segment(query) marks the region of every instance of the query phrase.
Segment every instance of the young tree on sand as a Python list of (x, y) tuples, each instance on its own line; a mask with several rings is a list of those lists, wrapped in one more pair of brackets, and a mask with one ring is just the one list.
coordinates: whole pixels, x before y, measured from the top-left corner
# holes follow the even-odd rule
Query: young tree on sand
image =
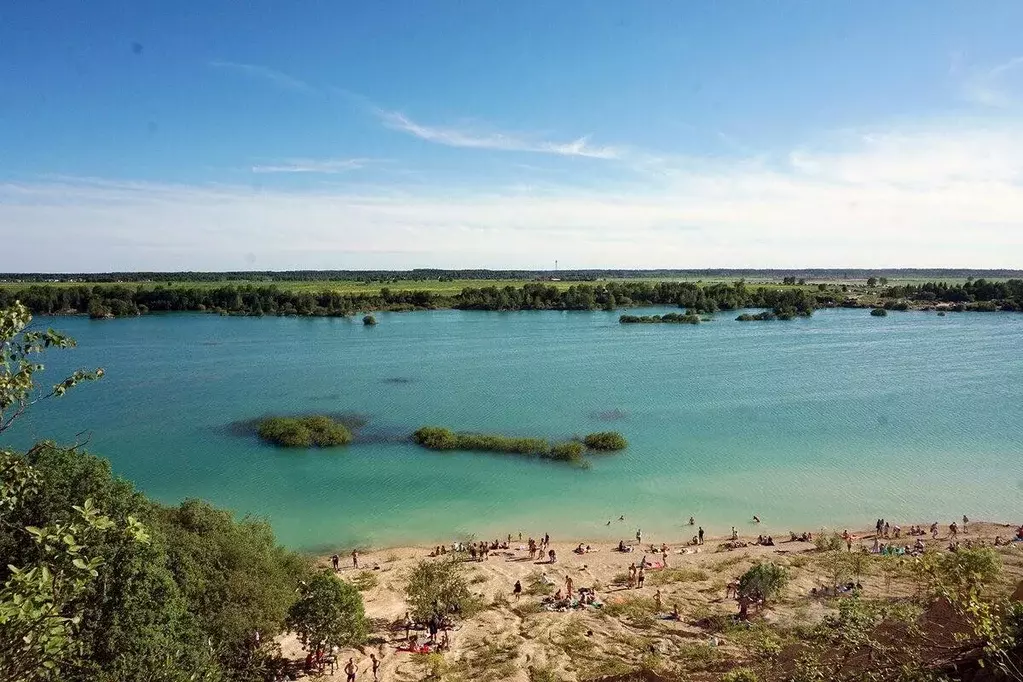
[(472, 595), (460, 564), (451, 561), (435, 562), (419, 561), (412, 570), (406, 584), (406, 596), (413, 619), (423, 622), (439, 611), (443, 614), (456, 614), (465, 617), (471, 616), (479, 607), (479, 600)]
[(292, 605), (287, 618), (288, 626), (298, 633), (300, 640), (307, 651), (328, 650), (333, 646), (343, 647), (359, 644), (365, 641), (368, 631), (362, 598), (356, 586), (343, 581), (330, 571), (325, 570), (316, 574), (302, 590), (299, 600)]
[(781, 591), (787, 582), (788, 576), (786, 569), (773, 563), (758, 563), (745, 572), (740, 578), (737, 592), (739, 604), (739, 616), (744, 619), (748, 617), (748, 608), (751, 604), (764, 605)]

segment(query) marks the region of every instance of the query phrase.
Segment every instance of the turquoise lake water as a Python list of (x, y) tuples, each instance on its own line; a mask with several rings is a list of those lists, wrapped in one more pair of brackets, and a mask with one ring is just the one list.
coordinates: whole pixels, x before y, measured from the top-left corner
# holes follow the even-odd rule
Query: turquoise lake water
[[(199, 496), (237, 511), (269, 518), (282, 542), (302, 550), (447, 541), (470, 533), (491, 538), (511, 533), (618, 540), (641, 528), (649, 539), (688, 537), (690, 514), (712, 534), (751, 530), (754, 513), (774, 532), (872, 524), (878, 516), (909, 523), (962, 516), (1023, 522), (1023, 315), (901, 313), (873, 319), (866, 310), (824, 310), (803, 321), (742, 324), (726, 313), (702, 325), (618, 325), (616, 312), (438, 312), (378, 314), (379, 326), (365, 328), (359, 320), (295, 318), (230, 318), (197, 314), (160, 315), (101, 322), (78, 318), (41, 319), (78, 338), (79, 349), (50, 354), (46, 381), (73, 367), (104, 366), (108, 377), (36, 408), (5, 440), (22, 448), (39, 436), (71, 441), (81, 430), (92, 433), (88, 450), (111, 459), (114, 470), (163, 502)], [(505, 455), (427, 452), (401, 440), (425, 424), (555, 439), (611, 428), (625, 434), (631, 446), (620, 454), (594, 457), (589, 469)], [(271, 413), (359, 413), (368, 419), (362, 442), (340, 450), (297, 452), (275, 450), (231, 428), (232, 423)]]

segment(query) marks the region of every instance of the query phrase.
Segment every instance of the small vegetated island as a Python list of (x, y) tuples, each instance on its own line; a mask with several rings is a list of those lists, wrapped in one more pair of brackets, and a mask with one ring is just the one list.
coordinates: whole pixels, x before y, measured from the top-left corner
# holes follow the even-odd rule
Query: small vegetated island
[(294, 417), (270, 417), (260, 421), (257, 428), (258, 435), (264, 442), (281, 447), (298, 448), (322, 448), (348, 445), (352, 441), (353, 435), (350, 429), (344, 424), (330, 417), (321, 415)]
[(812, 316), (812, 309), (806, 308), (802, 309), (790, 307), (777, 307), (771, 310), (766, 310), (753, 314), (745, 313), (738, 316), (736, 320), (741, 322), (762, 321), (773, 321), (778, 320), (785, 321), (792, 320), (798, 317), (808, 317)]
[(663, 315), (642, 316), (628, 315), (621, 315), (618, 320), (622, 324), (654, 324), (658, 323), (673, 324), (699, 324), (701, 320), (700, 316), (691, 312), (686, 312), (685, 314), (675, 313), (670, 313)]
[(466, 432), (455, 432), (447, 428), (429, 426), (418, 429), (412, 436), (412, 440), (422, 447), (433, 450), (459, 450), (485, 452), (498, 452), (531, 456), (579, 464), (585, 462), (584, 455), (589, 451), (615, 451), (624, 449), (627, 445), (625, 438), (618, 432), (605, 432), (588, 434), (582, 441), (572, 440), (553, 444), (546, 439), (506, 437), (501, 435)]

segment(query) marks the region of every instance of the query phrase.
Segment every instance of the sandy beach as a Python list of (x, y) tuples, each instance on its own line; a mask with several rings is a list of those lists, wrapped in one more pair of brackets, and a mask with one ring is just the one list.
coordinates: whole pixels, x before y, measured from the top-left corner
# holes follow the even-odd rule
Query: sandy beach
[[(774, 536), (775, 546), (756, 545), (757, 536), (739, 536), (748, 546), (732, 549), (723, 546), (731, 537), (706, 537), (703, 545), (690, 546), (690, 539), (646, 537), (638, 544), (629, 521), (614, 521), (631, 552), (617, 552), (617, 542), (550, 538), (558, 562), (529, 560), (526, 535), (514, 534), (509, 548), (492, 551), (486, 561), (463, 563), (473, 592), (481, 595), (486, 605), (481, 613), (458, 624), (450, 634), (451, 648), (441, 658), (408, 653), (402, 621), (405, 615), (404, 580), (417, 561), (448, 561), (450, 556), (430, 557), (437, 547), (397, 547), (359, 552), (360, 569), (353, 568), (350, 552), (339, 549), (342, 578), (363, 584), (366, 613), (373, 625), (369, 645), (340, 652), (341, 667), (352, 656), (360, 667), (359, 680), (371, 680), (369, 653), (374, 653), (381, 662), (378, 680), (426, 679), (448, 669), (476, 679), (537, 680), (538, 671), (552, 672), (560, 679), (589, 679), (625, 673), (656, 656), (708, 656), (707, 672), (691, 679), (716, 679), (728, 666), (726, 653), (740, 653), (739, 643), (706, 625), (738, 611), (735, 599), (726, 598), (727, 585), (757, 561), (773, 561), (787, 568), (791, 578), (781, 598), (762, 614), (772, 623), (813, 623), (834, 606), (811, 593), (828, 585), (827, 570), (821, 564), (823, 554), (811, 543)], [(602, 606), (551, 612), (544, 609), (537, 585), (545, 580), (564, 591), (567, 577), (575, 587), (593, 587)], [(991, 546), (998, 535), (1004, 540), (1014, 536), (1018, 525), (972, 521), (957, 539)], [(865, 594), (892, 596), (911, 588), (868, 567), (858, 578)], [(1023, 580), (1023, 543), (1017, 541), (1003, 551), (1007, 586)], [(631, 589), (623, 579), (631, 566), (644, 558), (655, 566), (647, 570), (643, 589)], [(939, 523), (939, 537), (921, 536), (928, 552), (948, 550), (951, 519)], [(853, 552), (871, 551), (875, 540), (875, 528), (850, 529)], [(288, 634), (280, 639), (284, 655), (300, 663), (305, 655), (295, 637)], [(902, 537), (878, 542), (912, 546), (916, 539), (906, 534), (912, 524), (902, 524)], [(324, 671), (322, 679), (345, 679), (340, 667), (336, 672)], [(520, 580), (524, 591), (520, 598), (513, 597), (513, 585)], [(667, 566), (662, 566), (661, 543), (668, 545)], [(675, 606), (681, 617), (677, 621), (667, 618)], [(573, 551), (581, 544), (592, 549), (582, 555)], [(653, 603), (659, 591), (662, 607), (658, 611)], [(318, 561), (330, 568), (329, 555)], [(418, 631), (420, 641), (426, 640), (426, 631)], [(929, 531), (931, 522), (919, 524)]]

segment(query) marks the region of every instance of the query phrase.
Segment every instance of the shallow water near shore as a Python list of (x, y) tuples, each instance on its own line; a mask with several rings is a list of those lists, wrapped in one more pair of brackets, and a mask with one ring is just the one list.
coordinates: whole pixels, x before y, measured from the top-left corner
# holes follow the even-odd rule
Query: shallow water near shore
[[(270, 520), (281, 542), (300, 550), (442, 542), (468, 535), (503, 537), (508, 533), (615, 540), (632, 537), (639, 526), (650, 540), (687, 538), (691, 514), (711, 534), (751, 531), (753, 513), (773, 532), (871, 524), (879, 516), (907, 523), (969, 517), (1021, 522), (1023, 507), (1023, 314), (898, 313), (875, 319), (866, 310), (824, 310), (803, 321), (737, 323), (729, 312), (701, 325), (619, 325), (617, 312), (441, 312), (378, 314), (375, 328), (356, 319), (234, 318), (195, 314), (156, 315), (112, 321), (65, 318), (38, 319), (77, 338), (80, 347), (47, 357), (46, 383), (73, 367), (104, 366), (108, 377), (35, 408), (3, 441), (21, 448), (42, 437), (70, 442), (83, 430), (92, 435), (86, 449), (111, 459), (113, 469), (159, 500), (171, 503), (193, 496)], [(592, 456), (589, 470), (514, 456), (426, 452), (403, 440), (413, 429), (427, 425), (557, 439), (608, 429), (622, 431), (631, 446), (621, 454)], [(275, 450), (238, 431), (238, 424), (266, 414), (312, 413), (344, 414), (365, 419), (358, 443), (346, 449), (299, 452)], [(635, 314), (673, 312), (668, 308), (648, 308)]]

